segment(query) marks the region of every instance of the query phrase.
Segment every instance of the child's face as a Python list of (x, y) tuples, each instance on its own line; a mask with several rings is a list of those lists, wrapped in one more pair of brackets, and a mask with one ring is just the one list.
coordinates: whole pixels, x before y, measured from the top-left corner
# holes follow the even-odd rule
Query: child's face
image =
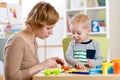
[(88, 35), (90, 31), (90, 28), (83, 28), (83, 25), (81, 24), (75, 24), (71, 26), (72, 36), (75, 41), (80, 42), (84, 42), (88, 40)]

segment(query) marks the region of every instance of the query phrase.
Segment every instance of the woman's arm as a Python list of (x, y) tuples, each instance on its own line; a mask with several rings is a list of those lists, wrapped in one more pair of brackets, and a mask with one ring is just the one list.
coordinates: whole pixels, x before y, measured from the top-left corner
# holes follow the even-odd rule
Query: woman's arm
[(37, 65), (34, 66), (29, 69), (30, 74), (32, 75), (45, 69), (52, 68), (56, 68), (57, 66), (57, 64), (62, 64), (60, 65), (64, 66), (64, 61), (58, 57), (54, 57), (52, 58), (46, 59), (46, 60), (42, 62)]
[(28, 69), (21, 70), (22, 61), (24, 54), (23, 56), (24, 49), (23, 51), (22, 43), (17, 40), (13, 40), (9, 42), (6, 47), (4, 52), (5, 54), (4, 53), (5, 58), (4, 56), (4, 61), (5, 75), (6, 80), (27, 80), (31, 78), (31, 76), (28, 70)]

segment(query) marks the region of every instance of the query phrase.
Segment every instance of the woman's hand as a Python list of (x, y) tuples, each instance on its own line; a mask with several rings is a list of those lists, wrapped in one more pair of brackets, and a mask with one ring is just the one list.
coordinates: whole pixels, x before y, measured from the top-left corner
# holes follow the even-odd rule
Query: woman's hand
[(40, 67), (41, 66), (44, 68), (42, 69), (52, 68), (56, 68), (58, 64), (62, 64), (60, 65), (64, 66), (64, 60), (59, 58), (60, 57), (54, 57), (52, 58), (46, 59), (46, 60), (40, 63)]
[(40, 66), (41, 64), (44, 69), (50, 68), (54, 68), (57, 67), (57, 62), (54, 60), (50, 58), (51, 59), (46, 59), (46, 60), (40, 63)]
[(30, 68), (29, 69), (30, 74), (32, 75), (41, 71), (45, 69), (52, 68), (56, 68), (58, 63), (57, 63), (56, 59), (48, 58), (50, 59), (47, 59), (44, 61)]
[(64, 66), (65, 62), (64, 64), (64, 60), (58, 57), (52, 57), (54, 58), (50, 58), (56, 61), (58, 63), (56, 64), (61, 64), (61, 66)]

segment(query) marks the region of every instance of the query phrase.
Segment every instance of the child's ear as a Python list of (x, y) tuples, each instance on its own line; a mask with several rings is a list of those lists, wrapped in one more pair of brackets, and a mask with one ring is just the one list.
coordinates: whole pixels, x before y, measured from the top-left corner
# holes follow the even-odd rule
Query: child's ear
[(88, 32), (91, 32), (91, 28), (88, 28)]

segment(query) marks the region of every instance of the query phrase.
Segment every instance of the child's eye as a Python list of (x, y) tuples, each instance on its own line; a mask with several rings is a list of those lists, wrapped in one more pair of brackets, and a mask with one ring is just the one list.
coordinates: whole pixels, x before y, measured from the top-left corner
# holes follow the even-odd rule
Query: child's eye
[(74, 32), (71, 34), (76, 34)]
[(82, 33), (77, 33), (79, 35)]

